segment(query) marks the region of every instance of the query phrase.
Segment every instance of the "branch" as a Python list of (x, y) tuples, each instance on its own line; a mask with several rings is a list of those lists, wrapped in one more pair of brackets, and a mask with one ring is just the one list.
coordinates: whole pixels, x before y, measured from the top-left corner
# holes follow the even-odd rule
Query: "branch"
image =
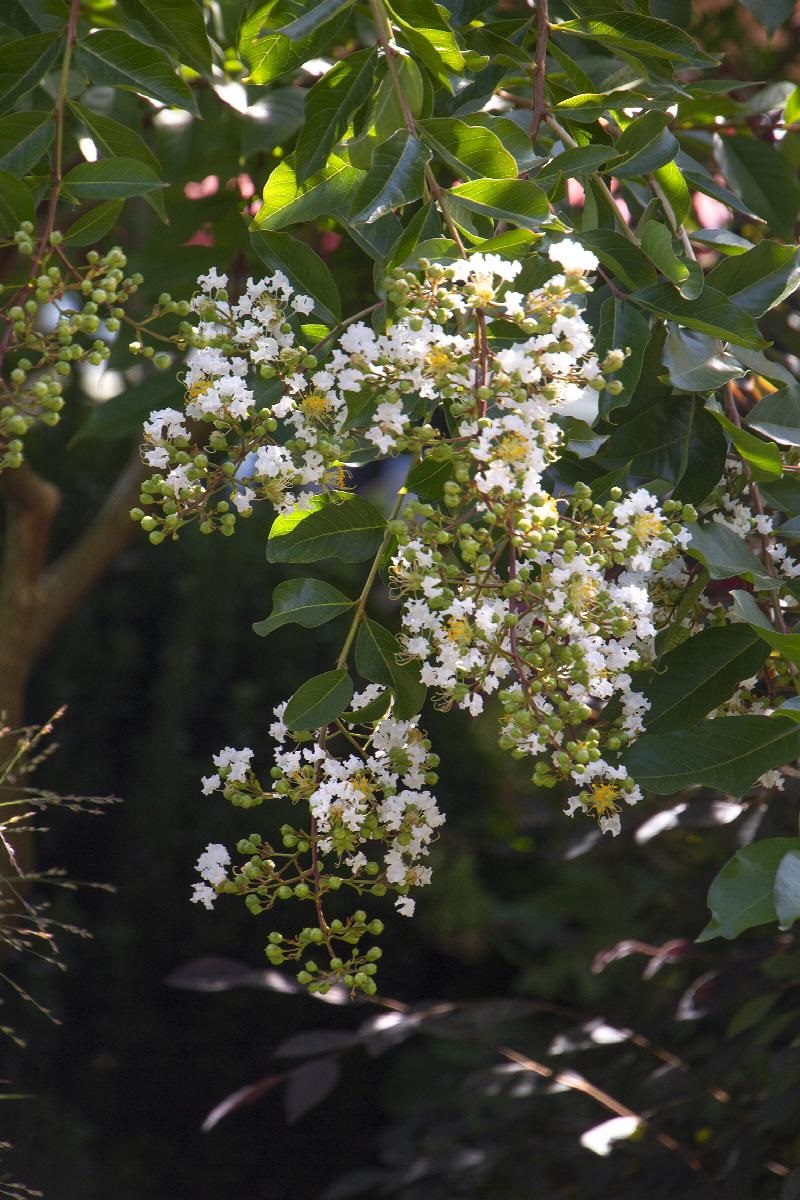
[(537, 0), (536, 5), (537, 37), (534, 68), (532, 116), (530, 130), (531, 144), (535, 143), (542, 120), (546, 118), (547, 110), (545, 87), (547, 50), (550, 30), (548, 0)]
[(138, 501), (141, 483), (146, 474), (137, 449), (113, 486), (95, 518), (83, 534), (42, 575), (42, 602), (33, 633), (33, 653), (38, 654), (76, 605), (134, 536), (137, 528), (129, 516), (129, 511)]

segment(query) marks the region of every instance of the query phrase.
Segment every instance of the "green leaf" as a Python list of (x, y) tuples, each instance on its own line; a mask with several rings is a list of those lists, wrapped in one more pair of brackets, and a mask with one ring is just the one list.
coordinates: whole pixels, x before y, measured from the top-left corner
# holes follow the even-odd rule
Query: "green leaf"
[(724, 580), (743, 576), (761, 590), (773, 590), (780, 584), (768, 574), (763, 564), (750, 549), (745, 540), (723, 524), (711, 521), (703, 525), (698, 524), (693, 526), (688, 552), (706, 566), (712, 579)]
[(666, 21), (634, 13), (617, 11), (605, 13), (594, 18), (561, 22), (552, 26), (552, 34), (557, 35), (567, 34), (597, 41), (605, 48), (614, 47), (629, 53), (663, 58), (673, 62), (702, 66), (715, 63), (718, 59), (706, 53), (682, 30)]
[(55, 122), (50, 112), (28, 111), (0, 118), (0, 168), (19, 177), (27, 173), (39, 162), (51, 143), (55, 132)]
[(718, 250), (721, 254), (732, 257), (739, 256), (753, 247), (753, 243), (747, 239), (738, 235), (727, 229), (699, 229), (691, 233), (692, 241)]
[(698, 400), (671, 396), (648, 407), (621, 426), (614, 432), (598, 457), (601, 463), (616, 467), (630, 460), (632, 471), (646, 479), (666, 480), (677, 484), (675, 496), (684, 502), (699, 503), (717, 483), (723, 471), (727, 445), (724, 436), (714, 420)]
[(416, 122), (421, 135), (437, 157), (460, 176), (468, 179), (485, 178), (516, 178), (518, 174), (517, 162), (513, 154), (506, 149), (498, 136), (483, 125), (471, 125), (455, 118), (439, 117)]
[(606, 146), (590, 144), (566, 150), (556, 155), (537, 170), (537, 178), (542, 179), (562, 175), (566, 178), (580, 178), (586, 175), (596, 173), (601, 167), (610, 165), (611, 170), (617, 158), (615, 148)]
[(749, 928), (776, 920), (775, 891), (775, 878), (781, 861), (788, 852), (796, 853), (800, 845), (800, 839), (788, 838), (769, 838), (751, 844), (741, 849), (721, 870), (711, 885), (708, 895), (708, 904), (713, 919), (696, 940), (702, 942), (721, 936), (729, 940)]
[(778, 448), (770, 442), (766, 442), (743, 429), (738, 427), (720, 412), (712, 413), (720, 424), (725, 429), (741, 458), (748, 462), (753, 477), (758, 483), (779, 479), (783, 471), (783, 465)]
[(313, 562), (325, 558), (337, 558), (347, 562), (360, 562), (372, 556), (381, 544), (385, 527), (385, 520), (373, 506), (354, 493), (337, 492), (314, 498), (307, 509), (295, 509), (276, 518), (270, 530), (267, 546), (267, 559), (271, 562)]
[(353, 681), (346, 670), (340, 669), (326, 672), (310, 679), (300, 686), (287, 703), (283, 719), (289, 728), (295, 730), (315, 730), (329, 725), (345, 710), (352, 699), (354, 690)]
[(796, 290), (800, 281), (800, 250), (795, 246), (783, 245), (773, 241), (765, 240), (739, 256), (723, 259), (708, 275), (709, 284), (727, 296), (752, 317), (760, 317)]
[(83, 124), (93, 139), (109, 154), (144, 162), (157, 176), (161, 169), (158, 159), (144, 140), (135, 130), (87, 107), (74, 101), (69, 101), (70, 108)]
[[(102, 404), (92, 407), (87, 418), (73, 438), (71, 444), (87, 439), (95, 439), (99, 441), (113, 441), (138, 435), (141, 441), (141, 425), (153, 411), (161, 407), (180, 405), (181, 386), (173, 374), (166, 372), (158, 372), (148, 376), (139, 383), (127, 388), (123, 392)], [(106, 203), (121, 208), (123, 202), (118, 200)], [(107, 205), (100, 205), (93, 213)], [(77, 245), (88, 244), (78, 240)]]
[(499, 180), (486, 179), (470, 181), (452, 188), (447, 193), (458, 206), (487, 217), (510, 221), (521, 227), (536, 230), (549, 215), (549, 208), (546, 193), (533, 182), (526, 180)]
[(408, 492), (416, 495), (422, 499), (442, 502), (444, 495), (444, 483), (452, 479), (453, 465), (451, 461), (439, 461), (431, 457), (427, 457), (416, 464), (408, 474), (405, 485)]
[(212, 65), (211, 51), (206, 30), (202, 7), (193, 0), (118, 0), (126, 23), (135, 36), (157, 48), (163, 48), (178, 60), (201, 74), (210, 74)]
[(352, 6), (355, 0), (321, 0), (318, 4), (306, 9), (302, 14), (290, 23), (281, 27), (280, 32), (294, 42), (301, 40), (314, 32), (333, 17)]
[(271, 270), (279, 269), (286, 275), (296, 292), (310, 296), (314, 301), (314, 314), (327, 325), (334, 326), (340, 322), (342, 313), (339, 292), (327, 265), (308, 244), (288, 234), (256, 230), (251, 235), (251, 246), (258, 256)]
[(800, 445), (800, 389), (795, 384), (769, 395), (757, 403), (745, 419), (746, 425), (780, 443), (791, 445)]
[(736, 716), (703, 721), (692, 729), (660, 734), (645, 733), (622, 757), (623, 764), (640, 785), (657, 794), (672, 794), (694, 784), (717, 789), (734, 796), (740, 796), (766, 771), (785, 765), (800, 756), (800, 724), (791, 720), (760, 716)]
[(651, 335), (650, 322), (643, 314), (627, 301), (617, 297), (609, 297), (602, 305), (597, 337), (597, 353), (601, 360), (612, 347), (630, 351), (621, 368), (609, 377), (622, 383), (622, 392), (616, 396), (603, 392), (600, 402), (603, 415), (630, 402), (642, 372), (644, 352)]
[(335, 155), (331, 155), (325, 167), (301, 184), (297, 178), (293, 161), (288, 159), (280, 163), (267, 178), (262, 195), (263, 203), (253, 222), (253, 229), (280, 229), (290, 225), (331, 215), (347, 208), (355, 188), (364, 179), (364, 173)]
[(345, 711), (342, 715), (342, 719), (352, 724), (368, 724), (379, 720), (386, 714), (392, 699), (392, 692), (388, 688), (361, 709)]
[(775, 876), (773, 897), (779, 925), (782, 930), (788, 930), (800, 916), (800, 848), (788, 850), (779, 863)]
[(768, 143), (751, 137), (736, 135), (719, 138), (716, 144), (716, 155), (726, 179), (733, 189), (754, 212), (764, 219), (773, 231), (787, 242), (793, 239), (795, 222), (800, 204), (800, 189), (795, 172), (789, 162)]
[(412, 664), (402, 666), (396, 661), (400, 648), (394, 635), (377, 622), (365, 618), (361, 623), (356, 643), (356, 666), (361, 675), (372, 682), (392, 687), (395, 696), (394, 715), (400, 720), (408, 720), (419, 712), (424, 702), (426, 691), (419, 679), (419, 666)]
[(101, 159), (80, 164), (67, 173), (63, 181), (64, 186), (70, 194), (79, 199), (112, 199), (143, 195), (164, 186), (151, 169), (143, 163), (126, 157)]
[(678, 225), (684, 224), (691, 210), (691, 193), (684, 177), (676, 162), (670, 161), (653, 172), (655, 179), (660, 185), (671, 207)]
[(722, 349), (717, 339), (670, 325), (663, 352), (663, 361), (668, 373), (670, 383), (676, 390), (690, 392), (705, 392), (717, 389), (729, 380), (741, 377), (746, 372), (733, 357)]
[(681, 296), (668, 283), (661, 283), (633, 294), (629, 299), (640, 305), (688, 328), (750, 348), (761, 349), (768, 344), (762, 337), (752, 317), (713, 287), (705, 286), (700, 298), (689, 300)]
[(664, 225), (650, 220), (644, 227), (640, 243), (643, 251), (660, 271), (675, 284), (681, 284), (689, 275), (689, 266), (675, 253), (672, 234)]
[(645, 254), (622, 235), (611, 230), (603, 229), (584, 230), (580, 234), (581, 243), (594, 252), (603, 266), (613, 273), (618, 280), (632, 291), (650, 286), (656, 282), (656, 274), (651, 263)]
[(325, 166), (330, 151), (344, 137), (353, 114), (370, 98), (375, 83), (378, 61), (375, 50), (363, 49), (336, 63), (307, 93), (305, 100), (305, 123), (299, 135), (296, 146), (297, 178), (300, 184)]
[(785, 660), (800, 665), (800, 633), (782, 633), (775, 629), (771, 621), (764, 613), (750, 593), (740, 590), (736, 590), (731, 593), (734, 614), (740, 619), (746, 622), (765, 644), (778, 651)]
[(779, 27), (790, 19), (795, 8), (794, 0), (741, 0), (744, 4), (764, 27), (771, 37)]
[(668, 114), (651, 110), (638, 117), (628, 125), (614, 145), (615, 152), (619, 156), (613, 163), (612, 170), (615, 177), (626, 178), (648, 174), (674, 160), (679, 150), (678, 140), (666, 127), (671, 118)]
[(268, 0), (262, 6), (254, 11), (242, 24), (239, 37), (238, 53), (249, 65), (250, 73), (244, 82), (258, 84), (268, 83), (296, 69), (303, 63), (336, 45), (349, 20), (347, 8), (340, 8), (325, 22), (317, 25), (307, 37), (291, 39), (284, 30), (295, 19), (302, 19), (307, 11), (305, 0)]
[(72, 223), (64, 236), (64, 242), (76, 246), (92, 245), (98, 241), (113, 228), (122, 210), (124, 200), (117, 199), (105, 201), (81, 215), (77, 220)]
[(117, 30), (96, 30), (79, 43), (76, 49), (76, 60), (93, 84), (119, 87), (148, 96), (167, 105), (191, 111), (197, 115), (198, 110), (191, 90), (177, 75), (172, 61), (162, 52), (138, 41), (129, 35)]
[(13, 175), (4, 170), (0, 170), (0, 234), (10, 235), (18, 230), (24, 221), (35, 222), (35, 211), (33, 195), (27, 186)]
[(465, 70), (465, 61), (455, 36), (444, 14), (446, 10), (441, 9), (431, 0), (393, 0), (390, 9), (397, 19), (402, 31), (402, 35), (413, 55), (425, 65), (430, 73), (452, 92), (452, 85), (449, 78), (450, 73), (461, 76)]
[(421, 197), (424, 189), (425, 168), (431, 158), (430, 151), (421, 141), (406, 130), (399, 130), (393, 134), (375, 150), (369, 171), (353, 196), (348, 216), (350, 221), (356, 223), (371, 224), (387, 213)]
[(354, 602), (350, 600), (339, 590), (326, 582), (309, 578), (301, 578), (283, 582), (275, 588), (272, 599), (273, 609), (269, 617), (253, 624), (253, 631), (262, 637), (287, 624), (297, 624), (305, 628), (317, 628), (352, 608)]
[(11, 110), (17, 101), (38, 84), (56, 62), (61, 48), (60, 38), (54, 34), (42, 33), (3, 44), (0, 56), (0, 113)]
[(663, 656), (655, 670), (637, 674), (634, 681), (635, 690), (644, 694), (651, 703), (644, 718), (648, 733), (664, 733), (693, 726), (732, 695), (739, 683), (756, 675), (768, 656), (768, 651), (757, 635), (745, 626), (729, 625), (703, 630)]

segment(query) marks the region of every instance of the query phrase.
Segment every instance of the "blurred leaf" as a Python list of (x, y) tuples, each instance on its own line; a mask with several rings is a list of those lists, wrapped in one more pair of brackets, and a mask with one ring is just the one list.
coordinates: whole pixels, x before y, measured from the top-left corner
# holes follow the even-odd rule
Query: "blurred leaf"
[(337, 1030), (321, 1029), (312, 1029), (292, 1036), (279, 1043), (272, 1053), (277, 1057), (293, 1058), (324, 1054), (330, 1051), (344, 1050), (359, 1045), (358, 1035)]
[(745, 425), (762, 433), (780, 443), (791, 445), (800, 445), (800, 390), (795, 386), (774, 392), (758, 402), (745, 419)]
[(314, 730), (325, 727), (337, 718), (348, 707), (353, 695), (353, 681), (346, 670), (336, 669), (313, 677), (301, 685), (288, 701), (283, 718), (289, 728), (295, 730)]
[(713, 521), (692, 526), (691, 537), (688, 552), (706, 566), (712, 579), (730, 579), (739, 576), (746, 578), (759, 589), (772, 590), (779, 586), (779, 582), (769, 575), (760, 559), (752, 552), (744, 539), (723, 524)]
[(779, 27), (790, 19), (795, 8), (794, 0), (741, 0), (744, 4), (764, 27), (771, 37)]
[(211, 52), (205, 25), (202, 5), (198, 6), (195, 0), (118, 0), (127, 24), (135, 35), (159, 49), (165, 49), (180, 61), (201, 74), (210, 74), (212, 65)]
[(702, 630), (660, 658), (656, 669), (637, 674), (634, 682), (635, 690), (643, 693), (651, 703), (644, 717), (648, 733), (665, 733), (693, 726), (732, 695), (739, 683), (756, 675), (767, 657), (768, 651), (759, 637), (746, 626), (730, 625)]
[(302, 14), (288, 24), (281, 27), (280, 32), (292, 41), (297, 42), (315, 32), (324, 24), (333, 17), (352, 6), (355, 0), (321, 0), (318, 4), (306, 8)]
[(64, 177), (63, 184), (70, 194), (79, 199), (112, 199), (143, 195), (164, 186), (151, 169), (143, 163), (129, 158), (120, 157), (100, 159), (94, 162), (85, 162), (73, 168)]
[(722, 349), (718, 340), (704, 335), (669, 325), (663, 353), (663, 362), (668, 371), (670, 384), (677, 390), (689, 392), (702, 392), (715, 390), (731, 379), (740, 377), (746, 373), (733, 357)]
[(348, 214), (349, 220), (355, 223), (371, 224), (394, 209), (419, 199), (423, 195), (425, 168), (431, 158), (430, 151), (421, 141), (405, 129), (394, 133), (375, 150), (369, 170), (353, 196)]
[(24, 221), (35, 222), (35, 211), (33, 195), (27, 186), (8, 171), (0, 170), (0, 234), (10, 235), (17, 231)]
[(327, 265), (309, 245), (290, 235), (260, 229), (251, 233), (251, 246), (258, 256), (269, 268), (282, 270), (297, 293), (308, 295), (314, 300), (314, 312), (321, 321), (332, 327), (339, 323), (342, 313), (339, 292)]
[(46, 32), (3, 44), (0, 56), (0, 113), (10, 111), (18, 100), (34, 88), (54, 65), (59, 55), (62, 43), (58, 36)]
[(781, 930), (788, 930), (800, 916), (800, 849), (790, 849), (783, 857), (778, 866), (774, 881), (774, 905)]
[(733, 605), (733, 611), (740, 620), (747, 622), (752, 630), (768, 645), (779, 652), (784, 659), (800, 665), (800, 633), (782, 633), (777, 630), (750, 593), (742, 590), (734, 590), (731, 594)]
[(340, 1071), (336, 1057), (325, 1057), (313, 1060), (293, 1070), (288, 1077), (285, 1095), (285, 1106), (287, 1123), (292, 1124), (319, 1104), (335, 1087), (339, 1081)]
[(371, 96), (375, 84), (378, 60), (375, 50), (364, 49), (346, 57), (332, 67), (307, 93), (305, 99), (305, 122), (300, 132), (296, 146), (297, 178), (300, 184), (325, 166), (330, 151), (344, 136), (353, 115)]
[(622, 756), (622, 763), (642, 787), (661, 795), (673, 794), (694, 784), (722, 790), (733, 796), (740, 796), (765, 772), (791, 762), (800, 755), (800, 725), (796, 722), (771, 716), (734, 716), (705, 720), (691, 729), (659, 734), (646, 733)]
[(55, 131), (55, 122), (50, 112), (28, 111), (0, 118), (0, 168), (16, 176), (25, 175), (38, 163), (52, 142)]
[(774, 891), (776, 874), (781, 861), (788, 852), (796, 852), (800, 845), (800, 839), (786, 838), (770, 838), (758, 841), (741, 849), (722, 869), (711, 884), (708, 895), (708, 906), (712, 914), (712, 919), (696, 941), (703, 942), (718, 936), (732, 940), (745, 930), (777, 919)]
[(285, 1076), (280, 1074), (267, 1076), (256, 1082), (238, 1089), (216, 1105), (207, 1115), (201, 1126), (202, 1132), (209, 1132), (226, 1116), (240, 1108), (254, 1103), (279, 1083), (283, 1082)]
[(94, 84), (119, 87), (148, 96), (167, 105), (187, 110), (197, 115), (197, 106), (191, 90), (177, 75), (172, 62), (162, 51), (143, 44), (127, 34), (117, 30), (106, 29), (93, 31), (76, 46), (76, 60)]
[(698, 299), (688, 300), (681, 296), (668, 283), (661, 283), (636, 293), (630, 297), (632, 301), (688, 328), (747, 347), (761, 349), (767, 345), (753, 319), (722, 293), (707, 285)]
[[(141, 426), (151, 412), (170, 403), (177, 404), (182, 389), (175, 377), (168, 373), (155, 373), (148, 376), (138, 384), (128, 387), (118, 395), (100, 405), (93, 407), (73, 438), (73, 443), (89, 438), (105, 441), (111, 441), (141, 433)], [(106, 206), (102, 205), (91, 211), (95, 213)], [(110, 201), (111, 205), (120, 205), (121, 201)], [(86, 243), (78, 240), (77, 245)]]
[(323, 581), (307, 578), (286, 581), (278, 585), (273, 592), (273, 610), (269, 617), (253, 624), (253, 631), (262, 637), (287, 624), (298, 624), (305, 628), (314, 628), (322, 625), (352, 608), (354, 603), (336, 588)]
[(93, 245), (99, 242), (115, 225), (123, 207), (124, 200), (119, 199), (105, 201), (79, 216), (69, 227), (64, 236), (64, 241), (68, 244), (79, 246)]
[(356, 643), (356, 666), (359, 673), (366, 679), (372, 682), (392, 687), (395, 695), (394, 715), (399, 720), (408, 720), (419, 712), (424, 702), (426, 691), (419, 678), (419, 665), (410, 663), (401, 666), (396, 658), (400, 652), (400, 647), (395, 636), (377, 622), (366, 618), (361, 622)]
[(339, 492), (313, 498), (307, 509), (295, 509), (276, 518), (270, 530), (267, 546), (267, 559), (271, 562), (311, 562), (330, 557), (349, 562), (363, 561), (375, 553), (382, 541), (386, 521), (373, 506), (354, 493)]
[(766, 221), (770, 228), (785, 241), (792, 241), (800, 202), (800, 189), (795, 172), (787, 160), (769, 144), (756, 138), (734, 135), (717, 138), (716, 155), (728, 183), (751, 209)]

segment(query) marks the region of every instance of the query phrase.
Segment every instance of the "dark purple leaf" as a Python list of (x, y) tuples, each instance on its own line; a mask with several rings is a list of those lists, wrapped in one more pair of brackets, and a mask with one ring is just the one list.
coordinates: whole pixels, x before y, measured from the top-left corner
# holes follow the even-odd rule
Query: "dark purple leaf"
[(358, 1044), (359, 1039), (354, 1034), (331, 1030), (310, 1030), (291, 1037), (280, 1043), (273, 1053), (279, 1057), (303, 1057), (348, 1049)]
[(331, 1092), (338, 1082), (340, 1075), (338, 1060), (334, 1057), (324, 1057), (312, 1060), (295, 1069), (289, 1074), (284, 1097), (285, 1110), (288, 1123), (294, 1123), (318, 1104)]
[(285, 1079), (285, 1075), (277, 1074), (265, 1077), (254, 1083), (244, 1086), (228, 1096), (215, 1106), (206, 1117), (201, 1127), (203, 1132), (207, 1132), (214, 1128), (221, 1120), (232, 1112), (239, 1108), (253, 1104), (274, 1087)]
[[(271, 968), (254, 968), (239, 961), (220, 956), (207, 956), (190, 961), (177, 968), (167, 977), (166, 982), (169, 986), (195, 991), (210, 992), (224, 991), (239, 987), (250, 987), (288, 994), (306, 993), (306, 989), (291, 978)], [(346, 988), (336, 984), (327, 994), (309, 993), (313, 998), (329, 1004), (342, 1005), (350, 1003), (350, 994)]]

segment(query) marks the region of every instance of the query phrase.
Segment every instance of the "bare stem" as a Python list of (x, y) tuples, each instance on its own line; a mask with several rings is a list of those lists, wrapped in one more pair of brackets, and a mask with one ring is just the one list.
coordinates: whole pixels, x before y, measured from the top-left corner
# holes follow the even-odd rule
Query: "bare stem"
[(536, 7), (537, 40), (534, 67), (532, 116), (530, 128), (530, 141), (535, 143), (542, 120), (546, 118), (547, 110), (545, 86), (546, 78), (546, 60), (550, 29), (548, 0), (537, 0)]

